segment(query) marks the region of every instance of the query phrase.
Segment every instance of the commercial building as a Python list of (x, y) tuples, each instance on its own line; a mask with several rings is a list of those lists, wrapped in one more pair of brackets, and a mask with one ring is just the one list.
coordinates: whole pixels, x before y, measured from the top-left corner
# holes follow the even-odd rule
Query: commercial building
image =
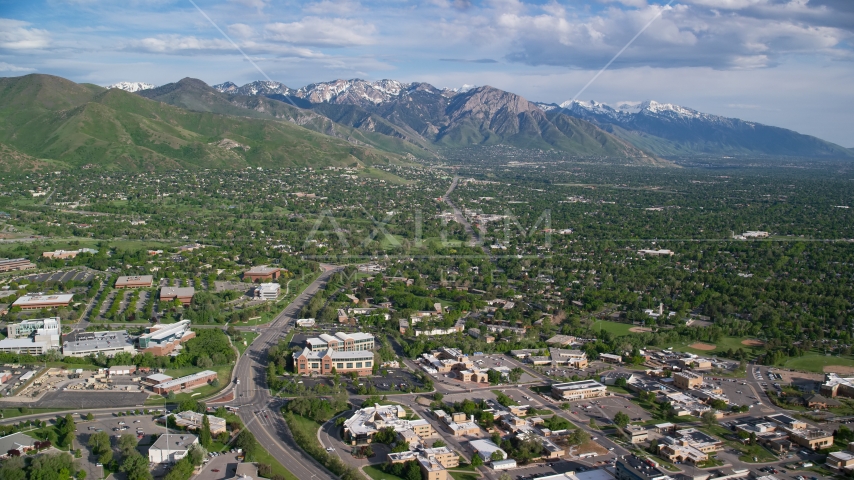
[(12, 305), (12, 307), (19, 307), (23, 310), (32, 310), (50, 308), (60, 308), (69, 306), (73, 298), (73, 294), (56, 294), (52, 295), (34, 294), (29, 294), (18, 298)]
[(181, 344), (195, 337), (195, 333), (190, 330), (190, 320), (183, 320), (174, 324), (160, 325), (156, 325), (146, 328), (146, 333), (140, 336), (138, 340), (139, 348), (143, 353), (150, 352), (156, 355), (166, 355), (171, 353)]
[(85, 253), (96, 254), (97, 250), (86, 248), (81, 249), (68, 251), (66, 250), (58, 250), (50, 252), (43, 252), (43, 257), (46, 258), (64, 259), (75, 258), (78, 254)]
[(167, 433), (162, 435), (153, 443), (149, 449), (149, 462), (155, 464), (174, 464), (188, 455), (191, 446), (198, 443), (198, 437), (190, 434), (171, 434)]
[(689, 428), (676, 431), (672, 436), (666, 436), (661, 439), (659, 445), (659, 454), (666, 458), (672, 462), (677, 462), (695, 464), (708, 460), (709, 454), (723, 449), (723, 442), (711, 436), (693, 428)]
[(700, 387), (703, 383), (703, 376), (694, 372), (686, 371), (672, 373), (673, 382), (676, 387), (683, 390), (691, 390)]
[(303, 319), (297, 319), (296, 321), (296, 325), (300, 327), (311, 327), (315, 326), (316, 322), (316, 318), (305, 318)]
[(117, 278), (115, 285), (115, 289), (134, 288), (149, 288), (153, 286), (153, 275), (142, 275), (140, 276), (121, 276)]
[(567, 366), (578, 369), (585, 369), (588, 365), (588, 361), (586, 353), (580, 350), (572, 350), (557, 348), (549, 348), (549, 352), (552, 364), (552, 366)]
[[(186, 411), (175, 414), (175, 422), (177, 426), (186, 428), (189, 430), (200, 430), (203, 426), (204, 418), (207, 417), (209, 424), (211, 434), (215, 436), (226, 431), (227, 429), (225, 419), (211, 415), (205, 415), (192, 411)], [(160, 420), (165, 422), (165, 416)]]
[(17, 450), (19, 453), (24, 454), (34, 448), (36, 440), (34, 438), (20, 432), (18, 433), (14, 433), (0, 438), (0, 459), (4, 459), (8, 457), (10, 451)]
[(371, 443), (375, 434), (385, 428), (391, 428), (403, 438), (409, 438), (420, 444), (420, 438), (433, 436), (435, 432), (429, 422), (423, 419), (411, 420), (406, 420), (406, 411), (401, 405), (383, 405), (375, 404), (374, 406), (361, 409), (355, 412), (349, 419), (344, 422), (344, 429), (343, 440), (352, 445), (362, 445)]
[(4, 259), (0, 260), (0, 272), (18, 271), (23, 270), (32, 269), (36, 268), (36, 265), (25, 258), (19, 258), (15, 259)]
[(835, 373), (827, 373), (825, 376), (825, 380), (820, 389), (820, 393), (827, 397), (833, 398), (839, 396), (843, 397), (854, 398), (854, 377), (843, 377)]
[(152, 387), (152, 391), (157, 394), (165, 394), (171, 392), (185, 390), (190, 390), (209, 383), (217, 379), (217, 373), (209, 370), (205, 370), (200, 372), (186, 376), (170, 380), (157, 384)]
[(552, 394), (556, 399), (563, 400), (573, 400), (602, 397), (606, 395), (607, 390), (606, 386), (594, 380), (583, 380), (574, 382), (562, 383), (553, 384), (551, 388)]
[(276, 300), (280, 293), (280, 285), (277, 283), (262, 283), (255, 287), (254, 291), (254, 295), (256, 299), (261, 300)]
[(490, 440), (484, 439), (470, 440), (469, 445), (473, 453), (480, 456), (484, 462), (490, 462), (492, 455), (496, 452), (500, 452), (504, 460), (508, 458), (507, 452), (500, 448), (500, 447)]
[(250, 270), (244, 272), (243, 276), (244, 280), (248, 280), (252, 282), (265, 281), (271, 281), (280, 278), (282, 269), (273, 267), (269, 267), (265, 265), (252, 267)]
[(642, 249), (637, 252), (642, 256), (670, 256), (674, 255), (674, 252), (668, 249), (660, 249), (656, 250), (646, 249)]
[(368, 351), (373, 350), (375, 341), (372, 334), (358, 332), (352, 333), (337, 332), (333, 335), (323, 334), (317, 337), (307, 339), (305, 347), (314, 351), (330, 350), (335, 351)]
[(177, 299), (184, 305), (189, 305), (192, 301), (195, 291), (194, 287), (161, 287), (160, 294), (160, 302), (168, 302)]
[(790, 441), (800, 446), (815, 450), (819, 450), (833, 445), (833, 434), (784, 414), (776, 414), (764, 417), (768, 420), (780, 426), (788, 435)]
[(305, 348), (299, 353), (294, 353), (294, 361), (298, 374), (309, 374), (314, 373), (323, 375), (331, 374), (333, 369), (340, 374), (354, 372), (361, 376), (371, 375), (374, 363), (374, 355), (372, 351), (337, 351), (329, 349), (319, 351)]
[(618, 480), (672, 480), (672, 478), (659, 468), (658, 464), (651, 460), (638, 457), (634, 455), (626, 455), (618, 459), (615, 466), (615, 478)]
[(94, 355), (103, 354), (108, 357), (114, 357), (117, 353), (126, 352), (132, 354), (136, 353), (133, 341), (130, 339), (126, 330), (121, 330), (117, 331), (81, 332), (66, 336), (62, 346), (62, 351), (64, 356), (76, 357), (86, 357), (90, 355)]
[(59, 317), (51, 317), (42, 319), (27, 320), (16, 324), (8, 324), (7, 329), (7, 338), (0, 341), (0, 352), (5, 353), (36, 355), (41, 355), (51, 350), (60, 349), (61, 325)]

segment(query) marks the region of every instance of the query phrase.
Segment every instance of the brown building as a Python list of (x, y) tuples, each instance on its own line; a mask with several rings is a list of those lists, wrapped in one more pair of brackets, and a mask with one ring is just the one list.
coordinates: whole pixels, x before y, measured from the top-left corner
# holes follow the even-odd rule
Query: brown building
[(177, 298), (183, 305), (189, 305), (192, 301), (195, 291), (194, 287), (162, 287), (160, 291), (160, 302), (168, 302)]
[(253, 267), (249, 270), (244, 272), (243, 276), (244, 280), (248, 280), (252, 282), (268, 281), (272, 281), (280, 278), (282, 269), (263, 265)]
[(17, 259), (6, 259), (0, 260), (0, 272), (16, 271), (36, 268), (36, 265), (31, 262), (25, 258), (19, 258)]
[(191, 390), (197, 387), (210, 383), (217, 379), (217, 375), (215, 371), (206, 370), (194, 374), (170, 380), (153, 386), (152, 389), (156, 394), (165, 394), (169, 392), (187, 390)]
[(140, 276), (119, 276), (114, 287), (117, 289), (132, 288), (149, 288), (153, 286), (153, 275), (142, 275)]
[(46, 295), (30, 294), (18, 298), (12, 305), (14, 307), (19, 307), (23, 310), (32, 310), (48, 308), (53, 308), (68, 307), (73, 298), (73, 294), (64, 294)]
[(682, 372), (677, 372), (672, 375), (674, 386), (683, 390), (690, 390), (698, 387), (703, 384), (703, 376), (699, 374), (688, 371), (684, 371)]
[(298, 374), (305, 374), (315, 373), (325, 375), (333, 373), (333, 368), (339, 374), (354, 372), (361, 376), (366, 376), (372, 373), (374, 361), (374, 355), (372, 351), (337, 351), (330, 349), (315, 352), (306, 347), (302, 352), (294, 355), (295, 364)]

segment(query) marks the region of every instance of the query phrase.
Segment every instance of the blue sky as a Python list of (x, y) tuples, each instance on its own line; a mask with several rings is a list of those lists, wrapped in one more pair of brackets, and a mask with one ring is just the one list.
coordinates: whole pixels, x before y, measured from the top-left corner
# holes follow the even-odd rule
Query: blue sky
[[(652, 19), (660, 15), (578, 99), (612, 103), (651, 99), (797, 130), (854, 148), (854, 0), (675, 0), (667, 7), (667, 0), (487, 0), (375, 1), (321, 0), (307, 2), (268, 0), (193, 0), (271, 78), (292, 87), (339, 78), (390, 79), (427, 82), (440, 87), (487, 84), (520, 94), (531, 100), (558, 103), (574, 97), (591, 78)], [(31, 0), (27, 2), (0, 0), (0, 76), (46, 73), (103, 85), (121, 81), (142, 81), (159, 85), (190, 76), (213, 84), (229, 80), (239, 84), (264, 78), (188, 0)]]

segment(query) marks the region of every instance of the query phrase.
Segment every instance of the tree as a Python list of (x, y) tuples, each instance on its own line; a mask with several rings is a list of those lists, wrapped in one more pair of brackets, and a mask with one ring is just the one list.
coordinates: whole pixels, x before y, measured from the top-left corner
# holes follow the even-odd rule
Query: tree
[(567, 438), (570, 445), (580, 445), (586, 442), (590, 439), (590, 435), (584, 430), (580, 428), (574, 429)]
[(625, 427), (629, 424), (630, 420), (629, 416), (623, 412), (617, 412), (613, 420), (615, 425), (621, 428)]
[(210, 423), (208, 415), (203, 415), (203, 422), (201, 430), (199, 436), (199, 441), (202, 446), (206, 448), (210, 447), (212, 443), (212, 439), (210, 427)]
[(89, 421), (93, 421), (94, 419), (94, 415), (90, 412), (89, 412), (86, 417), (86, 420)]
[(718, 421), (716, 416), (713, 411), (705, 411), (701, 416), (701, 420), (704, 425), (708, 427), (715, 425)]
[(138, 443), (137, 439), (134, 435), (130, 434), (124, 434), (119, 437), (118, 444), (119, 449), (123, 456), (128, 456), (132, 454), (136, 449)]
[(505, 459), (505, 456), (502, 450), (494, 450), (490, 456), (491, 461), (500, 461)]
[(437, 440), (433, 442), (432, 447), (434, 448), (438, 448), (447, 446), (446, 442), (445, 442), (442, 440)]
[(148, 467), (148, 459), (144, 457), (137, 451), (133, 451), (123, 459), (120, 470), (127, 475), (128, 480), (151, 480), (152, 477)]
[(596, 421), (594, 418), (590, 418), (589, 425), (589, 427), (594, 429), (598, 429), (598, 426)]
[(512, 480), (512, 476), (508, 473), (507, 472), (503, 472), (500, 476), (499, 474), (498, 480)]
[(202, 464), (207, 453), (206, 449), (202, 445), (198, 444), (192, 444), (188, 452), (188, 457), (190, 458), (190, 462), (195, 466), (197, 466)]
[(471, 466), (476, 468), (481, 466), (483, 465), (483, 461), (482, 457), (478, 454), (475, 454), (472, 458), (471, 462)]
[(399, 442), (391, 449), (391, 453), (399, 453), (409, 451), (410, 449), (409, 443), (405, 441), (401, 441), (403, 442)]
[(100, 455), (104, 452), (111, 449), (109, 435), (105, 432), (96, 432), (95, 434), (91, 435), (89, 440), (88, 445), (91, 448), (94, 455)]

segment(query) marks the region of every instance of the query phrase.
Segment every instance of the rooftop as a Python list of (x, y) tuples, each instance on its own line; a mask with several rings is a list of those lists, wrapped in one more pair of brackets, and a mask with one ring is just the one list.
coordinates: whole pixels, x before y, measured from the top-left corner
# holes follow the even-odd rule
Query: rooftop
[(117, 347), (129, 346), (133, 346), (132, 342), (129, 338), (126, 330), (118, 331), (82, 332), (71, 338), (66, 337), (67, 339), (63, 344), (63, 351), (71, 353), (80, 351), (99, 350)]

